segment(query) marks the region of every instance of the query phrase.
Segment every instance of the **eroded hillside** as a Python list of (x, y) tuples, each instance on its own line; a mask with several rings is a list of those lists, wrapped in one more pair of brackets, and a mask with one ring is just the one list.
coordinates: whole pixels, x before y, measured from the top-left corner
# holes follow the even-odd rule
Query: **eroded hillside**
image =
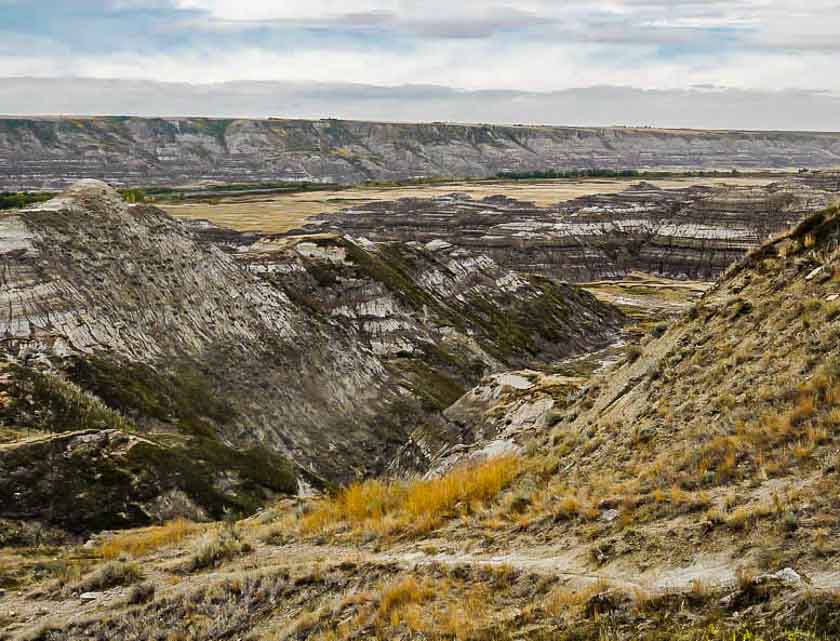
[[(480, 256), (414, 246), (361, 244), (343, 239), (315, 239), (282, 248), (258, 240), (236, 252), (221, 248), (152, 206), (129, 206), (101, 182), (80, 183), (56, 200), (0, 217), (0, 256), (3, 262), (2, 318), (0, 324), (4, 365), (0, 386), (5, 439), (0, 455), (4, 516), (50, 519), (74, 530), (141, 523), (177, 515), (218, 518), (226, 511), (249, 512), (273, 496), (311, 484), (323, 486), (371, 474), (423, 470), (437, 449), (460, 441), (463, 433), (440, 412), (485, 374), (516, 365), (544, 363), (609, 343), (621, 324), (620, 312), (573, 288), (519, 276)], [(427, 446), (395, 469), (392, 460), (420, 430)]]
[(622, 278), (633, 272), (643, 272), (673, 279), (714, 280), (752, 248), (838, 199), (838, 184), (834, 173), (757, 187), (690, 187), (682, 189), (661, 189), (649, 183), (639, 183), (622, 192), (587, 196), (545, 207), (496, 195), (479, 200), (457, 193), (430, 199), (415, 198), (358, 205), (340, 212), (322, 215), (302, 228), (309, 233), (328, 231), (366, 237), (374, 241), (395, 240), (427, 242), (444, 236), (449, 242), (487, 255), (508, 268), (575, 282)]
[(327, 497), (278, 503), (260, 515), (233, 525), (173, 523), (161, 528), (105, 534), (83, 548), (64, 548), (49, 572), (37, 574), (44, 552), (28, 548), (7, 553), (8, 583), (18, 586), (4, 639), (74, 640), (109, 635), (140, 641), (166, 634), (197, 638), (245, 636), (252, 639), (634, 639), (702, 641), (827, 640), (840, 636), (840, 518), (840, 420), (840, 212), (836, 207), (812, 217), (735, 264), (690, 312), (646, 340), (576, 393), (581, 382), (534, 372), (490, 377), (448, 411), (463, 417), (484, 417), (473, 429), (492, 438), (495, 432), (520, 428), (523, 450), (454, 469), (437, 478), (402, 481), (369, 480)]
[(405, 124), (331, 120), (227, 120), (192, 118), (150, 119), (128, 117), (0, 118), (0, 157), (3, 161), (0, 190), (62, 188), (79, 179), (95, 178), (128, 185), (177, 185), (206, 180), (234, 183), (262, 181), (308, 181), (346, 184), (377, 180), (406, 180), (428, 177), (489, 177), (499, 173), (588, 168), (623, 170), (655, 168), (676, 169), (824, 168), (840, 165), (840, 135), (829, 133), (758, 132), (439, 124)]

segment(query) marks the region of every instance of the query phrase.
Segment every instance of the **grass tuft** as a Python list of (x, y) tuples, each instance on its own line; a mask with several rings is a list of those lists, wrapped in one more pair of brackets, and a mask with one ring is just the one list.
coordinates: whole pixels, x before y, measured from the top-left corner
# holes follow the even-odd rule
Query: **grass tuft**
[(239, 532), (234, 528), (228, 526), (217, 532), (208, 533), (197, 542), (196, 548), (185, 567), (186, 572), (192, 572), (218, 566), (223, 562), (251, 551), (251, 545), (242, 541)]
[(427, 586), (418, 582), (414, 576), (408, 576), (387, 586), (383, 589), (379, 607), (379, 616), (381, 621), (389, 621), (395, 612), (408, 605), (421, 603), (430, 599), (434, 596), (434, 591)]
[(110, 560), (126, 555), (137, 558), (164, 547), (174, 545), (202, 530), (202, 526), (184, 519), (177, 519), (163, 525), (114, 535), (98, 547), (98, 554), (104, 558)]
[(343, 490), (336, 497), (319, 502), (311, 512), (303, 517), (300, 524), (302, 531), (307, 533), (322, 532), (343, 524), (383, 534), (398, 531), (426, 532), (435, 528), (455, 512), (456, 507), (461, 506), (469, 510), (474, 503), (483, 503), (492, 500), (518, 476), (522, 464), (518, 457), (508, 456), (490, 460), (482, 464), (459, 468), (440, 478), (405, 482), (388, 482), (373, 480), (355, 484)]
[(118, 561), (111, 561), (93, 571), (71, 586), (72, 591), (83, 592), (89, 592), (105, 590), (118, 586), (130, 585), (140, 580), (143, 576), (138, 564)]

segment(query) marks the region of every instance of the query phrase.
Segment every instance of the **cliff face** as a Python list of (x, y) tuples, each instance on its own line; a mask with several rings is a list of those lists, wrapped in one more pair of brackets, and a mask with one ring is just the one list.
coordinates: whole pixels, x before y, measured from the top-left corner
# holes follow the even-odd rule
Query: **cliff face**
[(383, 359), (423, 357), (428, 363), (445, 356), (460, 372), (458, 379), (473, 384), (477, 373), (513, 366), (549, 366), (552, 362), (604, 346), (603, 333), (618, 326), (622, 318), (613, 308), (601, 305), (584, 290), (536, 276), (522, 275), (502, 267), (486, 255), (475, 253), (438, 239), (424, 244), (415, 242), (376, 242), (327, 234), (287, 238), (276, 236), (263, 237), (206, 227), (197, 231), (200, 237), (223, 246), (250, 272), (279, 288), (302, 308), (355, 328), (362, 343)]
[[(388, 375), (375, 355), (358, 345), (352, 332), (307, 314), (278, 289), (241, 269), (233, 260), (214, 247), (196, 242), (189, 230), (153, 207), (126, 207), (114, 191), (100, 183), (75, 186), (61, 198), (28, 210), (3, 215), (0, 221), (4, 287), (0, 293), (4, 313), (0, 325), (3, 352), (14, 361), (28, 365), (49, 360), (71, 378), (153, 428), (177, 418), (179, 430), (284, 453), (318, 478), (338, 479), (377, 462), (363, 453), (392, 437), (387, 426), (379, 436), (364, 433), (370, 423), (387, 413), (398, 395), (388, 387)], [(191, 397), (196, 404), (187, 415), (176, 405), (181, 397)], [(213, 398), (225, 399), (227, 406), (215, 409)], [(325, 431), (335, 431), (329, 442), (319, 436)]]
[(641, 271), (666, 277), (712, 280), (751, 248), (837, 199), (838, 193), (827, 190), (833, 185), (824, 181), (816, 185), (793, 183), (750, 188), (723, 187), (664, 190), (643, 182), (621, 193), (587, 196), (551, 207), (538, 207), (533, 204), (496, 196), (477, 201), (466, 195), (455, 194), (433, 199), (373, 203), (324, 216), (303, 228), (306, 232), (327, 231), (356, 235), (375, 240), (405, 240), (428, 242), (439, 237), (472, 251), (486, 254), (507, 268), (577, 282), (622, 277), (631, 272)]
[(234, 182), (250, 181), (295, 180), (354, 183), (370, 180), (402, 180), (428, 176), (487, 177), (505, 171), (588, 168), (619, 169), (646, 168), (820, 168), (840, 165), (840, 134), (671, 130), (431, 124), (399, 124), (328, 120), (222, 120), (191, 118), (155, 119), (121, 117), (95, 118), (0, 118), (0, 190), (61, 188), (80, 178), (97, 178), (120, 184), (168, 185), (207, 180)]
[[(218, 516), (224, 508), (248, 510), (273, 493), (294, 489), (294, 482), (332, 483), (391, 469), (397, 473), (423, 468), (436, 448), (459, 441), (460, 433), (441, 413), (484, 374), (520, 364), (539, 365), (609, 343), (622, 320), (618, 312), (574, 288), (518, 276), (484, 257), (446, 246), (380, 245), (332, 237), (285, 243), (210, 229), (196, 231), (150, 206), (128, 206), (104, 183), (90, 182), (75, 186), (61, 197), (30, 209), (0, 215), (0, 363), (0, 427), (69, 433), (65, 436), (13, 444), (0, 450), (0, 467), (13, 483), (0, 489), (18, 497), (16, 510), (32, 516), (45, 485), (23, 483), (22, 460), (42, 459), (38, 449), (67, 452), (54, 458), (65, 468), (107, 469), (107, 461), (119, 461), (120, 474), (107, 475), (109, 512), (130, 515), (116, 525), (174, 512), (166, 506), (189, 497), (191, 514)], [(430, 434), (428, 454), (395, 469), (391, 459), (420, 427)], [(61, 470), (44, 478), (63, 483)], [(88, 430), (114, 435), (89, 439)], [(129, 507), (115, 509), (118, 496)]]

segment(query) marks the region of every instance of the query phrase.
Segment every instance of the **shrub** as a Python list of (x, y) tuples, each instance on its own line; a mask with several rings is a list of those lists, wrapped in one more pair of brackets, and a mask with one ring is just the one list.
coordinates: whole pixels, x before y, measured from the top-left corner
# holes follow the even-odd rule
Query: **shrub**
[(142, 573), (139, 567), (134, 563), (129, 563), (118, 561), (111, 561), (100, 567), (84, 577), (79, 582), (72, 586), (73, 591), (86, 592), (106, 590), (118, 586), (124, 586), (134, 583), (142, 578)]
[(773, 514), (773, 508), (768, 505), (760, 504), (752, 507), (742, 507), (737, 509), (726, 517), (726, 522), (727, 526), (736, 531), (743, 531), (751, 529), (759, 520)]
[(788, 531), (792, 531), (796, 530), (799, 526), (798, 518), (795, 512), (789, 510), (784, 513), (782, 518), (782, 522), (784, 529)]
[(633, 363), (641, 357), (642, 353), (642, 348), (638, 345), (631, 345), (627, 347), (626, 354), (626, 359), (628, 363)]
[(558, 587), (554, 589), (545, 597), (544, 606), (549, 615), (557, 617), (567, 614), (579, 612), (590, 599), (596, 595), (606, 592), (610, 589), (609, 583), (605, 579), (601, 579), (596, 582), (580, 590), (570, 590), (565, 587)]
[(132, 586), (128, 594), (128, 603), (132, 605), (136, 605), (145, 603), (151, 600), (154, 596), (156, 589), (153, 583), (146, 582)]
[(2, 192), (0, 195), (0, 210), (26, 207), (32, 204), (44, 202), (56, 196), (56, 194), (51, 192), (38, 193), (34, 192)]
[(825, 306), (824, 310), (825, 318), (829, 322), (834, 320), (840, 317), (840, 301), (833, 301)]
[(663, 336), (667, 331), (668, 327), (668, 323), (659, 323), (651, 329), (651, 335), (655, 337), (655, 338), (659, 338)]
[(793, 426), (798, 426), (814, 415), (815, 411), (815, 407), (814, 398), (807, 396), (800, 397), (798, 404), (790, 411), (790, 421)]
[(188, 573), (217, 566), (222, 562), (236, 557), (251, 551), (251, 546), (241, 540), (239, 532), (234, 528), (228, 526), (217, 532), (206, 534), (197, 544), (197, 548), (187, 563), (185, 568)]

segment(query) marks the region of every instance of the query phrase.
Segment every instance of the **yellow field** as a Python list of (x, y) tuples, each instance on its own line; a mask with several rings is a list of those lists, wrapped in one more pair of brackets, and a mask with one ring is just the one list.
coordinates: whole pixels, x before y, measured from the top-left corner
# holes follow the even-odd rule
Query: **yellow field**
[[(501, 195), (546, 206), (584, 196), (622, 191), (639, 182), (640, 178), (617, 179), (611, 178), (563, 179), (534, 182), (526, 181), (459, 182), (399, 187), (361, 187), (339, 191), (304, 192), (292, 194), (252, 195), (215, 198), (206, 202), (162, 203), (161, 207), (174, 216), (187, 219), (207, 219), (221, 226), (246, 231), (284, 232), (299, 226), (310, 218), (374, 201), (389, 201), (407, 197), (428, 198), (455, 192), (466, 193), (477, 199), (495, 195)], [(718, 178), (689, 178), (650, 179), (646, 181), (663, 188), (677, 188), (698, 185), (712, 186), (721, 185), (745, 186), (764, 185), (774, 182), (773, 178), (724, 177)]]

